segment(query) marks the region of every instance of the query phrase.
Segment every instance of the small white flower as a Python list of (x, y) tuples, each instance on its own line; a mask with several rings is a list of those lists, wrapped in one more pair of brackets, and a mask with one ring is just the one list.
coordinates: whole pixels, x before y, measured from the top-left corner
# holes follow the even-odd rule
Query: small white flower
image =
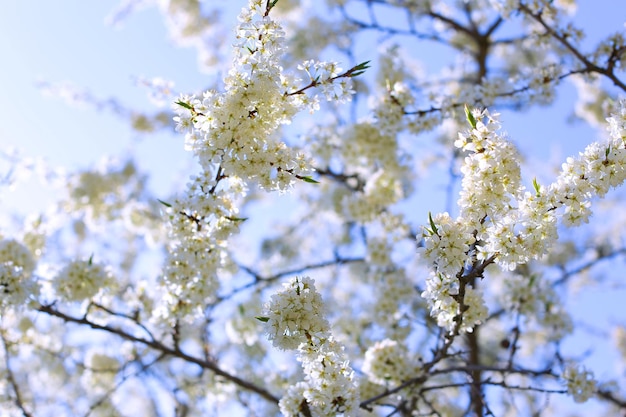
[(592, 372), (588, 371), (583, 367), (572, 364), (569, 364), (563, 372), (562, 377), (566, 382), (568, 394), (573, 396), (575, 402), (580, 403), (586, 402), (595, 392), (597, 387), (597, 383), (595, 380)]
[(82, 301), (90, 298), (94, 296), (101, 290), (109, 286), (111, 281), (110, 273), (102, 266), (89, 260), (77, 260), (69, 263), (61, 270), (53, 282), (53, 286), (60, 297), (68, 301)]

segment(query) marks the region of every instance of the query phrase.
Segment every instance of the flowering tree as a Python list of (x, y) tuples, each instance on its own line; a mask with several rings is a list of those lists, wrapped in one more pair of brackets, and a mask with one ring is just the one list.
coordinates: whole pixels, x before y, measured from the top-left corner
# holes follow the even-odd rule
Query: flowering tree
[[(194, 155), (198, 168), (176, 195), (154, 195), (132, 160), (58, 176), (65, 187), (55, 208), (25, 218), (23, 227), (0, 231), (1, 402), (4, 415), (43, 416), (134, 415), (371, 416), (557, 415), (587, 401), (604, 415), (626, 414), (626, 387), (618, 385), (619, 373), (596, 378), (582, 351), (567, 348), (586, 334), (568, 310), (567, 295), (572, 286), (616, 284), (592, 275), (608, 259), (619, 265), (626, 248), (618, 231), (622, 224), (614, 211), (610, 231), (585, 227), (599, 199), (620, 204), (617, 189), (626, 179), (626, 113), (624, 69), (626, 53), (623, 30), (603, 40), (589, 52), (584, 47), (584, 31), (570, 22), (577, 8), (573, 0), (481, 0), (471, 1), (331, 0), (313, 6), (286, 0), (250, 0), (241, 12), (233, 35), (218, 6), (191, 0), (157, 2), (174, 39), (197, 48), (201, 65), (222, 68), (224, 76), (211, 89), (172, 96), (173, 86), (164, 80), (146, 81), (155, 93), (169, 98), (172, 110), (148, 114), (120, 111), (141, 132), (174, 127), (181, 144)], [(602, 131), (577, 155), (566, 159), (552, 175), (530, 175), (516, 146), (501, 127), (498, 109), (511, 113), (552, 103), (564, 81), (572, 81), (581, 93), (574, 114)], [(452, 58), (440, 71), (430, 74), (417, 65), (423, 46)], [(621, 322), (602, 324), (601, 329), (614, 335), (613, 350), (626, 361), (626, 316)], [(443, 193), (425, 177), (429, 169), (446, 179)], [(114, 19), (150, 1), (127, 1)], [(277, 200), (277, 216), (261, 207)], [(12, 182), (11, 171), (3, 174), (3, 186)], [(427, 216), (416, 215), (426, 205)], [(327, 56), (342, 62), (319, 60)]]

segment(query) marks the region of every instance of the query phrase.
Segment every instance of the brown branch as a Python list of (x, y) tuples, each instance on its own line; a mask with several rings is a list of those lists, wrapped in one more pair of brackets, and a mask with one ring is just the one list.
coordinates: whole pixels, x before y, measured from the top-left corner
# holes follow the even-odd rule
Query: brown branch
[(54, 308), (53, 304), (51, 305), (41, 305), (36, 309), (43, 313), (59, 318), (68, 323), (73, 323), (114, 334), (126, 340), (133, 342), (142, 344), (167, 355), (172, 356), (197, 365), (204, 369), (209, 370), (244, 389), (255, 393), (276, 405), (280, 399), (263, 388), (229, 373), (220, 368), (216, 363), (198, 358), (190, 355), (182, 351), (178, 348), (171, 348), (160, 342), (155, 340), (150, 340), (135, 336), (121, 329), (106, 325), (101, 325), (88, 320), (86, 317), (80, 318), (73, 317)]
[(286, 276), (295, 275), (309, 270), (341, 265), (346, 264), (360, 262), (364, 262), (365, 258), (345, 258), (337, 257), (335, 259), (307, 265), (278, 272), (272, 275), (264, 276), (250, 267), (243, 265), (239, 265), (237, 266), (249, 275), (253, 277), (253, 281), (250, 282), (234, 289), (229, 293), (219, 297), (219, 300), (227, 299), (231, 297), (235, 294), (252, 287), (260, 283), (270, 283)]
[(368, 65), (369, 61), (366, 62), (362, 63), (355, 66), (338, 75), (320, 81), (318, 77), (311, 80), (309, 84), (303, 87), (296, 91), (292, 92), (285, 92), (284, 95), (286, 96), (290, 96), (302, 94), (307, 90), (316, 86), (324, 84), (331, 84), (335, 81), (341, 78), (352, 78), (358, 76), (366, 69), (370, 67)]
[(622, 409), (626, 410), (626, 399), (621, 399), (616, 397), (614, 392), (603, 390), (599, 390), (596, 394), (601, 398), (606, 400)]
[(463, 318), (463, 314), (469, 307), (463, 303), (466, 287), (470, 281), (483, 276), (485, 268), (494, 262), (497, 256), (496, 254), (483, 261), (477, 261), (472, 268), (467, 274), (463, 275), (464, 269), (460, 270), (456, 277), (459, 279), (459, 292), (455, 299), (459, 305), (459, 312), (454, 318), (455, 325), (453, 329), (449, 332), (444, 333), (444, 343), (434, 352), (434, 356), (430, 361), (425, 363), (420, 371), (420, 375), (404, 382), (392, 389), (386, 391), (376, 396), (361, 402), (360, 407), (369, 410), (371, 404), (381, 399), (398, 392), (410, 386), (423, 384), (428, 378), (428, 373), (440, 362), (449, 356), (448, 352), (454, 341), (459, 334), (462, 326)]
[(138, 370), (126, 375), (122, 376), (121, 380), (117, 382), (114, 386), (109, 389), (101, 396), (99, 400), (91, 404), (89, 410), (85, 416), (87, 417), (100, 406), (106, 402), (116, 390), (118, 390), (125, 382), (146, 372), (149, 368), (163, 359), (167, 355), (161, 353), (157, 358), (146, 364), (142, 363), (138, 360), (137, 362), (141, 365)]
[[(537, 22), (545, 29), (547, 34), (551, 36), (564, 46), (568, 50), (585, 66), (585, 72), (594, 72), (605, 76), (611, 80), (615, 85), (625, 91), (626, 91), (626, 84), (619, 79), (613, 72), (613, 66), (609, 64), (609, 68), (604, 68), (597, 65), (590, 60), (571, 43), (568, 39), (553, 28), (544, 20), (540, 13), (534, 13), (529, 7), (522, 3), (520, 3), (520, 10), (532, 18)], [(615, 55), (616, 51), (614, 51), (612, 56)]]
[(466, 341), (469, 351), (469, 356), (468, 363), (477, 366), (473, 369), (469, 370), (468, 373), (471, 379), (471, 383), (469, 389), (470, 400), (474, 413), (475, 417), (482, 417), (484, 413), (484, 403), (483, 398), (482, 375), (480, 356), (479, 333), (480, 329), (477, 325), (473, 330), (473, 332), (466, 335)]
[(5, 364), (7, 375), (7, 379), (15, 394), (15, 402), (16, 406), (20, 409), (24, 417), (34, 417), (31, 413), (27, 411), (24, 402), (22, 398), (21, 392), (14, 375), (10, 365), (10, 353), (8, 348), (8, 344), (6, 339), (4, 333), (0, 333), (0, 337), (2, 340), (3, 347), (5, 359)]
[(602, 261), (609, 260), (621, 255), (626, 255), (626, 248), (620, 248), (606, 253), (599, 253), (597, 257), (574, 269), (568, 271), (564, 271), (560, 278), (553, 283), (554, 287), (560, 285), (566, 282), (573, 276), (580, 274), (593, 267)]

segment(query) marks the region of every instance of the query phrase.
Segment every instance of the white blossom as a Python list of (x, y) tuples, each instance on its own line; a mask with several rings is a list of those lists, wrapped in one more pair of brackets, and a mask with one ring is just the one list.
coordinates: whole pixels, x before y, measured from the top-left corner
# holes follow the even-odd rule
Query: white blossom
[(37, 296), (39, 289), (33, 276), (36, 265), (35, 261), (31, 253), (26, 246), (13, 239), (2, 239), (0, 242), (0, 307), (13, 306), (22, 306), (30, 296)]
[(305, 376), (305, 380), (290, 387), (279, 405), (283, 414), (289, 416), (299, 416), (302, 408), (306, 407), (312, 415), (323, 416), (333, 416), (339, 413), (348, 416), (356, 416), (358, 409), (358, 391), (352, 370), (340, 344), (335, 341), (330, 332), (330, 327), (325, 317), (325, 310), (321, 297), (315, 288), (314, 281), (308, 277), (296, 277), (283, 285), (283, 290), (273, 295), (266, 308), (268, 337), (274, 345), (282, 349), (298, 349), (298, 357), (302, 365)]
[[(521, 177), (517, 154), (512, 146), (499, 131), (499, 120), (487, 112), (473, 112), (468, 116), (474, 127), (469, 133), (461, 134), (455, 145), (471, 154), (465, 158), (461, 171), (463, 176), (459, 202), (460, 216), (454, 220), (445, 212), (430, 218), (430, 225), (423, 231), (424, 247), (419, 250), (423, 259), (434, 264), (437, 271), (426, 280), (426, 289), (422, 294), (431, 308), (431, 315), (437, 318), (438, 324), (450, 330), (454, 327), (455, 317), (460, 314), (458, 297), (460, 280), (480, 262), (495, 262), (504, 270), (514, 270), (517, 266), (543, 256), (558, 237), (556, 228), (558, 220), (569, 226), (586, 222), (591, 212), (592, 197), (602, 197), (612, 188), (622, 184), (626, 178), (626, 147), (624, 143), (626, 121), (626, 101), (621, 101), (619, 113), (608, 119), (610, 136), (608, 143), (592, 143), (577, 157), (568, 158), (555, 182), (546, 187), (534, 183), (535, 193), (527, 192), (521, 185)], [(470, 292), (472, 300), (463, 300), (470, 308), (471, 318), (460, 327), (468, 331), (486, 315), (484, 303), (478, 293)], [(554, 303), (548, 303), (554, 314), (547, 311), (542, 317), (545, 325), (567, 331), (571, 326), (567, 320), (559, 320), (560, 313)]]
[(320, 295), (317, 291), (313, 280), (308, 277), (298, 277), (283, 285), (283, 290), (273, 295), (270, 301), (266, 307), (267, 315), (269, 319), (267, 323), (268, 338), (272, 341), (273, 345), (282, 349), (294, 349), (304, 343), (318, 343), (329, 336), (329, 324), (325, 318), (325, 309)]
[(411, 360), (407, 347), (397, 341), (388, 339), (377, 342), (366, 351), (362, 370), (368, 377), (370, 381), (380, 385), (393, 387), (416, 376), (418, 369), (418, 365)]
[(69, 301), (82, 301), (91, 298), (101, 291), (109, 287), (112, 280), (110, 272), (103, 266), (90, 260), (75, 260), (70, 262), (61, 270), (53, 281), (53, 285), (57, 294), (63, 299)]
[(573, 397), (575, 402), (580, 403), (584, 403), (595, 394), (597, 383), (592, 372), (588, 371), (583, 367), (572, 364), (568, 364), (563, 372), (562, 377), (565, 380), (567, 388), (567, 392)]

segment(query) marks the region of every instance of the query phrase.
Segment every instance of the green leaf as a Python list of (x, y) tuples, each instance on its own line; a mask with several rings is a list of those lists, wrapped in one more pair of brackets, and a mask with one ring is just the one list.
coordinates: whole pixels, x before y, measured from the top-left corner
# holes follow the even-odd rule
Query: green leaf
[(368, 64), (372, 61), (366, 61), (364, 62), (359, 64), (354, 67), (350, 70), (349, 69), (348, 73), (350, 77), (355, 77), (360, 75), (364, 73), (366, 69), (371, 68)]
[(269, 317), (261, 316), (255, 316), (256, 319), (260, 321), (265, 323), (269, 321)]
[(306, 182), (310, 183), (319, 184), (319, 181), (314, 180), (312, 177), (308, 176), (299, 176), (298, 178)]
[(89, 257), (88, 264), (89, 266), (93, 265), (93, 260), (94, 254), (91, 254), (90, 259)]
[(438, 234), (438, 230), (434, 221), (432, 217), (432, 213), (430, 212), (429, 211), (428, 216), (432, 234)]
[(536, 176), (533, 180), (533, 186), (536, 192), (536, 195), (539, 196), (540, 194), (540, 186), (538, 182), (537, 181)]
[(355, 70), (364, 70), (368, 68), (370, 68), (369, 62), (370, 63), (372, 61), (366, 61), (362, 63), (361, 63), (354, 67)]
[(157, 199), (160, 203), (169, 208), (173, 207), (172, 206), (171, 204), (166, 202), (159, 199)]
[(174, 103), (176, 104), (181, 105), (180, 106), (190, 110), (195, 110), (192, 108), (194, 107), (189, 104), (179, 100)]
[(476, 118), (473, 115), (470, 109), (466, 104), (464, 107), (466, 118), (471, 127), (474, 129), (476, 128), (477, 122)]
[(237, 217), (225, 216), (225, 218), (231, 221), (238, 222), (242, 222), (248, 220), (248, 218), (241, 218)]

